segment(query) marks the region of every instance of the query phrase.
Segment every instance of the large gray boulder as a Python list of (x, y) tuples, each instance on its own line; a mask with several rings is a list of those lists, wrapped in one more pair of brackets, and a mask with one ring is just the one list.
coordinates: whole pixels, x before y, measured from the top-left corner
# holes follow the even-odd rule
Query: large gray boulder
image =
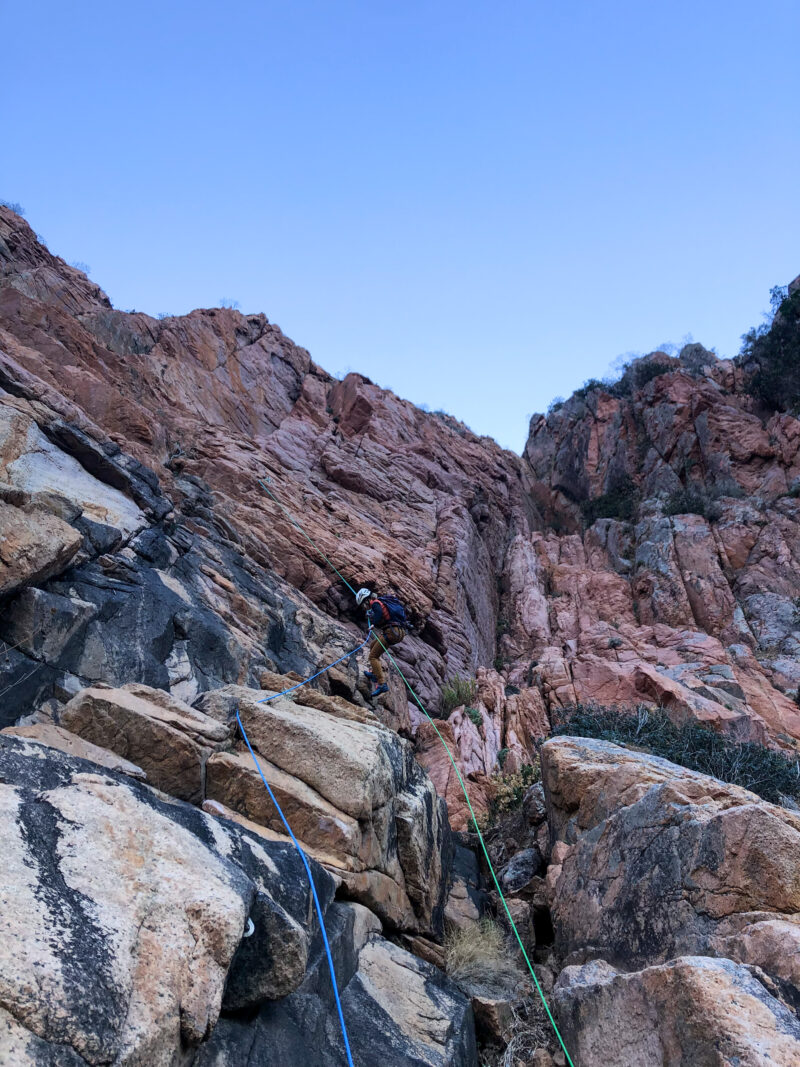
[[(0, 735), (0, 894), (3, 928), (0, 956), (0, 1063), (12, 1065), (158, 1067), (258, 1064), (338, 1065), (343, 1051), (329, 973), (305, 869), (293, 846), (171, 798), (121, 773), (20, 736)], [(333, 903), (336, 880), (311, 859), (311, 869), (328, 927), (344, 1008), (358, 1062), (406, 1063), (444, 1067), (475, 1067), (473, 1018), (467, 1001), (440, 972), (379, 937), (380, 920), (359, 905)], [(243, 936), (252, 919), (253, 936)]]

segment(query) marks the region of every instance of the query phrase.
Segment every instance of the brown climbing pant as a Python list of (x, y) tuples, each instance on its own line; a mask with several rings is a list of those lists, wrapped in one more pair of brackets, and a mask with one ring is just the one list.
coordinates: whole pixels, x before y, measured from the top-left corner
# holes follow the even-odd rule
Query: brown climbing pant
[(385, 685), (385, 675), (379, 658), (384, 654), (384, 646), (388, 647), (400, 643), (405, 637), (405, 629), (398, 625), (391, 625), (376, 632), (383, 643), (383, 646), (376, 637), (369, 646), (369, 660), (370, 668), (376, 679), (378, 685)]

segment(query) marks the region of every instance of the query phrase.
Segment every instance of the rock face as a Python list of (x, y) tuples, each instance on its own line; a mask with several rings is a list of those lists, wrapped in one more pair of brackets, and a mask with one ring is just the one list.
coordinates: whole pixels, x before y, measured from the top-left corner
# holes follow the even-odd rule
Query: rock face
[[(792, 746), (800, 735), (798, 578), (800, 422), (787, 414), (761, 415), (743, 390), (743, 370), (694, 344), (675, 359), (657, 353), (626, 374), (618, 389), (585, 389), (547, 416), (534, 416), (524, 457), (512, 456), (448, 416), (426, 414), (354, 373), (338, 382), (263, 317), (215, 308), (165, 320), (114, 310), (97, 286), (47, 251), (20, 217), (0, 207), (0, 596), (4, 596), (0, 638), (16, 648), (0, 660), (6, 726), (49, 697), (65, 702), (84, 686), (137, 682), (167, 690), (186, 703), (223, 684), (259, 685), (265, 670), (308, 675), (361, 642), (350, 593), (257, 482), (263, 478), (350, 581), (399, 592), (418, 629), (393, 651), (404, 672), (433, 715), (440, 712), (442, 684), (455, 675), (478, 676), (477, 719), (460, 708), (448, 713), (445, 733), (480, 807), (501, 752), (509, 769), (529, 761), (553, 714), (576, 701), (663, 706), (676, 721), (692, 717), (739, 736)], [(392, 691), (381, 714), (387, 723), (418, 732), (420, 756), (460, 826), (467, 825), (459, 788), (429, 727), (393, 672)], [(367, 693), (352, 662), (319, 684), (357, 704)]]
[[(329, 976), (304, 868), (294, 848), (174, 800), (118, 773), (18, 736), (0, 736), (0, 805), (3, 811), (3, 950), (0, 954), (0, 1061), (15, 1066), (29, 1063), (151, 1065), (313, 1062), (299, 1050), (312, 1048), (324, 1067), (343, 1063)], [(381, 1049), (382, 1063), (469, 1067), (476, 1062), (470, 1004), (439, 972), (379, 937), (380, 922), (358, 905), (332, 904), (336, 881), (312, 860), (313, 875), (331, 934), (345, 1012), (362, 1062), (368, 1062), (368, 1048)], [(242, 938), (249, 918), (254, 926), (252, 937)]]
[[(352, 717), (360, 710), (339, 698), (298, 694), (294, 700), (282, 697), (266, 702), (262, 693), (230, 686), (205, 695), (200, 706), (209, 717), (229, 723), (237, 708), (250, 742), (261, 758), (262, 767), (295, 833), (312, 852), (342, 879), (352, 898), (365, 904), (393, 928), (441, 936), (451, 854), (450, 834), (444, 804), (437, 797), (431, 781), (414, 761), (411, 746), (371, 716), (364, 722)], [(234, 752), (211, 755), (207, 765), (207, 797), (281, 834), (284, 830), (246, 748), (239, 743)], [(306, 706), (307, 698), (320, 706)]]
[(204, 782), (206, 762), (211, 754), (229, 741), (231, 732), (229, 728), (160, 690), (136, 684), (130, 684), (120, 689), (97, 686), (83, 690), (70, 700), (59, 717), (59, 723), (66, 730), (132, 761), (143, 769), (152, 785), (172, 795), (197, 804), (204, 799)]
[(631, 974), (620, 973), (600, 961), (583, 968), (566, 968), (555, 990), (555, 1001), (564, 1024), (564, 1035), (577, 1063), (626, 1067), (630, 1064), (674, 1064), (678, 1067), (716, 1067), (721, 1064), (736, 1064), (740, 1067), (766, 1067), (773, 1064), (800, 1064), (800, 1025), (794, 1013), (769, 993), (752, 969), (724, 960), (687, 956)]
[[(435, 960), (443, 914), (470, 924), (486, 905), (468, 863), (452, 880), (445, 798), (454, 828), (469, 827), (457, 773), (440, 743), (447, 743), (479, 816), (487, 809), (497, 771), (522, 771), (563, 709), (579, 702), (664, 708), (675, 723), (694, 719), (733, 736), (796, 751), (800, 735), (800, 420), (758, 409), (744, 389), (744, 368), (695, 346), (638, 361), (615, 388), (589, 386), (532, 423), (524, 456), (511, 455), (447, 415), (425, 413), (355, 373), (335, 380), (263, 316), (213, 308), (166, 320), (115, 310), (99, 287), (47, 251), (22, 219), (0, 206), (0, 724), (9, 833), (8, 895), (16, 925), (0, 997), (0, 1057), (57, 1062), (207, 1064), (290, 1062), (311, 1045), (325, 1067), (342, 1059), (318, 937), (290, 847), (230, 716), (237, 705), (263, 768), (317, 867), (350, 1005), (370, 1024), (353, 1040), (367, 1059), (443, 1065), (474, 1063), (470, 1009), (442, 976), (378, 938), (373, 921)], [(599, 1005), (623, 1026), (625, 997), (685, 1003), (684, 1024), (657, 1033), (668, 1062), (720, 1062), (695, 1038), (704, 1020), (732, 1063), (786, 1059), (784, 1007), (797, 1005), (798, 883), (797, 818), (730, 787), (629, 752), (562, 740), (543, 746), (547, 823), (539, 794), (527, 796), (517, 841), (494, 841), (499, 871), (520, 918), (537, 938), (555, 920), (556, 949), (566, 964), (556, 999), (586, 1064), (605, 1040)], [(433, 728), (390, 668), (390, 692), (373, 707), (356, 655), (364, 633), (349, 590), (296, 528), (291, 513), (351, 584), (399, 594), (415, 628), (391, 653), (437, 723)], [(732, 1001), (747, 1002), (757, 1047), (727, 1018)], [(259, 703), (336, 661), (336, 667), (290, 697)], [(164, 995), (149, 1003), (141, 984), (163, 962)], [(20, 916), (30, 904), (37, 934), (26, 942)], [(457, 707), (455, 676), (475, 684)], [(273, 947), (284, 931), (292, 949), (281, 962)], [(241, 941), (248, 914), (262, 933)], [(297, 887), (299, 906), (286, 899), (280, 885)], [(87, 842), (99, 838), (104, 853), (92, 859)]]
[(587, 1065), (610, 1063), (745, 1064), (800, 1063), (800, 1028), (795, 1013), (800, 1003), (798, 960), (800, 937), (800, 820), (794, 812), (766, 803), (745, 790), (684, 769), (660, 759), (599, 741), (558, 737), (542, 746), (542, 765), (551, 831), (556, 840), (548, 876), (557, 952), (567, 965), (556, 984), (555, 1003), (579, 1063)]

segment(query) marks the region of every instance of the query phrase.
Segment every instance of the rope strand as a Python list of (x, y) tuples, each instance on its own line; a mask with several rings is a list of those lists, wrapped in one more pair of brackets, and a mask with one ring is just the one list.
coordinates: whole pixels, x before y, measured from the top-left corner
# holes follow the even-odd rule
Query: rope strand
[[(462, 776), (450, 749), (436, 725), (403, 673), (397, 662), (376, 632), (376, 638), (387, 654), (420, 709), (432, 726), (446, 753), (455, 771), (473, 821), (481, 847), (508, 921), (517, 941), (549, 1020), (570, 1067), (575, 1067), (551, 1011), (520, 936), (501, 888), (476, 817)], [(329, 559), (321, 551), (301, 526), (259, 478), (259, 482), (302, 534), (355, 595), (355, 591)]]
[(336, 979), (334, 965), (326, 930), (323, 912), (314, 882), (310, 865), (304, 851), (297, 840), (262, 770), (245, 730), (237, 706), (236, 718), (243, 737), (259, 774), (286, 830), (301, 858), (307, 874), (319, 922), (331, 977), (334, 995), (346, 1054), (349, 1067), (354, 1067), (350, 1046)]

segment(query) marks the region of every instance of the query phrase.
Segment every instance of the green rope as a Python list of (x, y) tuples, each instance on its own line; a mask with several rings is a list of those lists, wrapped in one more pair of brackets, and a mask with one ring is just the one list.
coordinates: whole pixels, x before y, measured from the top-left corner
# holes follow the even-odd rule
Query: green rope
[[(339, 577), (355, 597), (356, 591), (305, 531), (301, 525), (295, 520), (291, 514), (277, 498), (275, 495), (261, 479), (257, 479), (259, 483), (289, 519), (295, 527), (297, 527), (306, 539)], [(266, 480), (268, 483), (272, 481), (268, 478)]]
[[(436, 725), (379, 635), (375, 631), (374, 636), (386, 653), (422, 712), (431, 724), (444, 748), (457, 776), (473, 821), (490, 872), (510, 925), (513, 931), (549, 1020), (564, 1053), (569, 1067), (575, 1067), (558, 1028), (513, 919), (504, 895), (501, 889), (463, 779), (455, 760), (447, 744)], [(259, 483), (294, 525), (355, 596), (356, 592), (350, 584), (310, 537), (264, 482), (258, 479)]]
[(463, 792), (489, 869), (509, 922), (520, 948), (548, 1017), (570, 1067), (574, 1065), (550, 1009), (538, 979), (535, 973), (500, 886), (474, 811), (472, 807), (464, 781), (448, 745), (431, 717), (403, 673), (397, 662), (376, 632), (374, 637), (381, 645), (419, 707), (432, 726), (443, 746), (454, 769)]

